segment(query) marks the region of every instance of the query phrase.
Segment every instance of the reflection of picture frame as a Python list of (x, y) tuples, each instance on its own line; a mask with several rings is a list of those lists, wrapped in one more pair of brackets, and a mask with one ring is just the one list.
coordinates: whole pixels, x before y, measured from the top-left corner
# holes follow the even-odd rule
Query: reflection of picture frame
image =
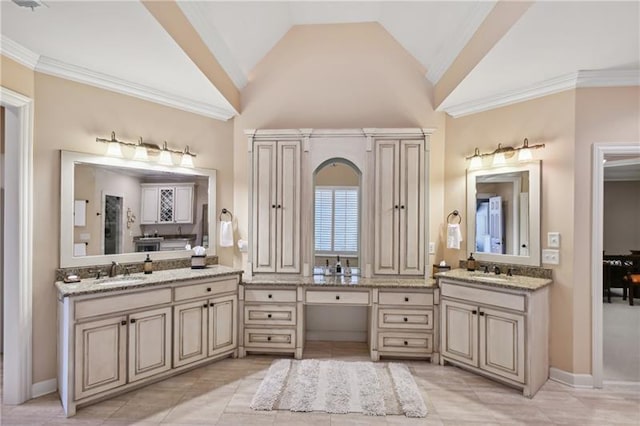
[(208, 228), (209, 230), (208, 223), (208, 204), (203, 204), (202, 209), (202, 237), (201, 246), (208, 248)]

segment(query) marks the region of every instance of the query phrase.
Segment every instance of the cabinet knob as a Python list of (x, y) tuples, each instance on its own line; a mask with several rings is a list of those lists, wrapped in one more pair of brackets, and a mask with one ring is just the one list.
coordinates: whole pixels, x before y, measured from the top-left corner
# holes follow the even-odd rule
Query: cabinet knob
[(404, 341), (404, 345), (407, 346), (408, 344), (408, 342), (406, 341)]
[(397, 209), (400, 207), (397, 205), (395, 205), (394, 208)]
[(274, 208), (275, 210), (276, 206), (275, 204), (274, 204), (272, 204), (272, 208)]
[(211, 292), (212, 290), (209, 286), (206, 290), (207, 292)]
[(404, 317), (404, 322), (408, 322), (408, 318), (406, 317)]
[(475, 315), (477, 314), (477, 310), (472, 310), (472, 314)]
[(126, 320), (122, 320), (121, 323), (122, 326), (124, 326), (128, 323), (127, 322)]
[(406, 297), (404, 298), (405, 302), (409, 302), (409, 297)]
[(271, 299), (272, 298), (272, 294), (268, 294), (268, 298)]
[(485, 314), (485, 312), (480, 311), (479, 314), (480, 316), (484, 316)]
[(209, 306), (212, 307), (214, 306), (214, 303), (210, 303)]
[(268, 314), (268, 318), (272, 318), (272, 314)]
[(336, 300), (339, 300), (340, 298), (340, 296), (338, 295), (336, 295)]
[(137, 321), (136, 320), (132, 318), (130, 321), (131, 324), (133, 324)]
[(271, 341), (271, 336), (268, 336), (267, 339), (269, 341)]
[(277, 208), (281, 208), (281, 205), (279, 204), (278, 203)]
[(405, 209), (405, 206), (403, 205), (402, 204), (400, 208), (402, 209)]
[(205, 308), (209, 307), (208, 306), (208, 304), (206, 303), (202, 306)]

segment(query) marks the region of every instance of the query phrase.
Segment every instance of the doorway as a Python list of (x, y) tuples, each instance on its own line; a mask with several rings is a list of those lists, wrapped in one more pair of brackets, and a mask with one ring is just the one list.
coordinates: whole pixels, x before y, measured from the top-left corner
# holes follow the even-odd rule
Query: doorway
[(103, 253), (106, 255), (122, 253), (122, 221), (123, 197), (118, 195), (104, 194), (103, 205), (103, 215), (104, 219), (103, 230)]
[[(592, 238), (591, 244), (592, 252), (591, 256), (592, 262), (591, 276), (592, 284), (592, 362), (594, 387), (601, 388), (606, 383), (625, 381), (635, 381), (633, 375), (628, 373), (634, 368), (631, 364), (628, 371), (625, 366), (620, 370), (613, 364), (617, 363), (626, 363), (635, 361), (627, 359), (634, 349), (627, 346), (632, 345), (634, 337), (640, 338), (632, 333), (640, 328), (631, 324), (624, 324), (631, 334), (625, 334), (620, 340), (611, 334), (619, 331), (614, 322), (605, 324), (605, 321), (622, 321), (633, 322), (639, 311), (629, 310), (625, 308), (640, 308), (640, 300), (637, 300), (636, 306), (618, 306), (625, 309), (625, 313), (631, 315), (631, 319), (619, 318), (608, 305), (607, 299), (603, 297), (603, 278), (604, 260), (609, 258), (605, 253), (605, 176), (610, 173), (606, 169), (631, 162), (640, 165), (640, 143), (631, 144), (594, 144), (593, 148), (592, 165)], [(605, 345), (622, 345), (615, 349), (609, 347), (605, 349)], [(607, 372), (605, 375), (605, 351), (607, 355)], [(627, 202), (624, 208), (635, 208)], [(630, 246), (628, 250), (636, 249)]]

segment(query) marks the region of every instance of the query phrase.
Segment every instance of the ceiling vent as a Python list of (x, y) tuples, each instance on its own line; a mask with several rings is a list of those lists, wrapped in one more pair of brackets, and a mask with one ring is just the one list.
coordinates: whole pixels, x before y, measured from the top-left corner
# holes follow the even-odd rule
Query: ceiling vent
[(12, 0), (14, 3), (21, 7), (25, 7), (30, 8), (33, 10), (38, 7), (45, 6), (49, 7), (48, 6), (47, 4), (42, 1), (38, 0)]

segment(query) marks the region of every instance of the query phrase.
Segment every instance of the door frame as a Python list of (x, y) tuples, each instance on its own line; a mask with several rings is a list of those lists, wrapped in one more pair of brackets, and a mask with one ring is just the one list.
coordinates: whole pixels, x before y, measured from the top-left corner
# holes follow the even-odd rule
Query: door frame
[[(33, 229), (33, 126), (34, 104), (32, 99), (0, 86), (0, 104), (5, 107), (5, 129), (16, 132), (17, 138), (5, 138), (5, 173), (12, 179), (6, 179), (5, 196), (5, 223), (4, 244), (5, 265), (14, 264), (17, 268), (4, 268), (4, 325), (11, 324), (11, 327), (5, 327), (4, 334), (3, 399), (5, 404), (19, 404), (31, 398), (32, 394), (32, 273)], [(6, 258), (12, 256), (9, 263)], [(10, 118), (14, 114), (16, 119)]]
[(602, 279), (603, 241), (604, 178), (604, 161), (606, 155), (640, 155), (640, 141), (632, 143), (597, 143), (592, 146), (592, 195), (591, 208), (592, 212), (591, 235), (591, 265), (592, 309), (591, 313), (592, 319), (592, 364), (593, 386), (597, 388), (603, 388), (603, 313), (602, 294), (603, 290)]
[(116, 254), (121, 254), (124, 252), (123, 243), (125, 238), (126, 226), (124, 226), (124, 195), (125, 194), (106, 190), (102, 190), (100, 195), (101, 199), (101, 210), (100, 214), (101, 218), (100, 223), (100, 238), (101, 236), (100, 247), (101, 251), (104, 255), (105, 247), (105, 237), (106, 207), (106, 196), (117, 197), (122, 200), (122, 208), (120, 220), (120, 234), (118, 237), (118, 249)]

